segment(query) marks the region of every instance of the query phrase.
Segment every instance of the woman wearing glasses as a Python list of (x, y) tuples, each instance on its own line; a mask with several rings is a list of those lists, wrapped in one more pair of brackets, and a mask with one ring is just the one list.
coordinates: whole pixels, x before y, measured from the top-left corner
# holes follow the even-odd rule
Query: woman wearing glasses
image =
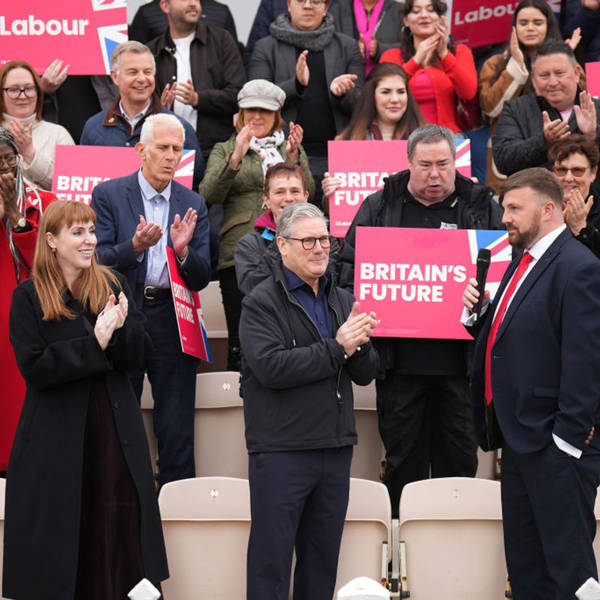
[(66, 129), (62, 126), (42, 120), (43, 93), (39, 76), (27, 62), (20, 60), (6, 62), (0, 69), (0, 100), (1, 126), (9, 130), (15, 139), (22, 161), (23, 173), (31, 181), (47, 191), (51, 188), (56, 144), (73, 145), (74, 141)]
[(572, 134), (549, 147), (548, 157), (554, 173), (562, 182), (564, 195), (563, 206), (563, 211), (565, 222), (574, 236), (596, 254), (600, 258), (600, 182), (596, 180), (600, 158), (600, 152), (594, 140), (578, 134)]
[(25, 385), (17, 366), (8, 336), (8, 319), (10, 303), (13, 291), (18, 283), (28, 278), (30, 274), (40, 217), (46, 206), (57, 198), (54, 194), (36, 189), (32, 184), (24, 181), (21, 165), (22, 163), (14, 137), (5, 129), (0, 127), (0, 341), (0, 370), (3, 382), (3, 392), (0, 396), (0, 476), (4, 476), (7, 470), (9, 456), (25, 393)]

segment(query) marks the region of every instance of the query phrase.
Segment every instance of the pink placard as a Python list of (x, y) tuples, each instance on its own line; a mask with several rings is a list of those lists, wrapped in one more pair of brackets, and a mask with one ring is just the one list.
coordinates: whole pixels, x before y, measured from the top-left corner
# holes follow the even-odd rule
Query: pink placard
[(441, 339), (470, 339), (460, 321), (462, 310), (462, 295), (469, 277), (475, 276), (477, 255), (480, 248), (489, 248), (492, 255), (486, 286), (493, 298), (511, 257), (511, 248), (505, 231), (399, 228), (379, 228), (357, 227), (354, 293), (361, 304), (361, 311), (375, 311), (379, 322), (373, 335), (380, 337), (434, 338)]
[(173, 248), (167, 247), (167, 261), (174, 305), (178, 326), (182, 350), (185, 353), (196, 357), (208, 362), (212, 362), (207, 334), (204, 322), (202, 309), (198, 292), (190, 290), (178, 271), (177, 260)]
[[(52, 190), (59, 199), (80, 201), (90, 204), (92, 191), (95, 186), (104, 181), (118, 177), (129, 175), (140, 168), (141, 162), (134, 149), (129, 147), (57, 145), (56, 149), (55, 164), (53, 176)], [(195, 157), (195, 150), (184, 150), (182, 159), (177, 169), (174, 179), (181, 184), (191, 189), (193, 182), (193, 173)]]
[[(510, 35), (512, 18), (518, 2), (505, 0), (452, 0), (450, 4), (452, 16), (450, 26), (452, 36), (456, 43), (463, 43), (473, 48), (485, 45), (508, 42)], [(558, 13), (560, 9), (560, 0), (550, 0), (549, 3), (553, 11)]]
[[(407, 147), (407, 140), (396, 140), (392, 141), (328, 141), (329, 174), (340, 179), (344, 182), (329, 198), (330, 230), (332, 235), (340, 238), (344, 237), (363, 200), (368, 196), (383, 187), (385, 177), (408, 168)], [(470, 140), (457, 140), (456, 169), (469, 178), (471, 173)]]
[(587, 86), (587, 91), (593, 96), (600, 99), (600, 61), (596, 62), (586, 63), (585, 68), (586, 72)]
[(40, 75), (54, 58), (58, 58), (70, 65), (69, 75), (97, 75), (110, 73), (110, 58), (116, 45), (127, 40), (127, 0), (61, 0), (57, 1), (39, 0), (5, 0), (2, 4), (2, 14), (0, 18), (0, 45), (2, 49), (0, 63), (15, 59), (27, 60)]

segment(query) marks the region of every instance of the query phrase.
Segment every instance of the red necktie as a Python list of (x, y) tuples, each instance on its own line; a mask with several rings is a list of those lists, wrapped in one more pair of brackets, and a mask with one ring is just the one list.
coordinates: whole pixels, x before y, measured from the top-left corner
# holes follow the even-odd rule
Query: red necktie
[(522, 256), (516, 271), (503, 295), (501, 302), (495, 315), (488, 335), (485, 357), (485, 395), (486, 403), (489, 407), (492, 401), (491, 366), (491, 352), (500, 326), (508, 304), (519, 282), (526, 271), (533, 258), (531, 254), (525, 252)]

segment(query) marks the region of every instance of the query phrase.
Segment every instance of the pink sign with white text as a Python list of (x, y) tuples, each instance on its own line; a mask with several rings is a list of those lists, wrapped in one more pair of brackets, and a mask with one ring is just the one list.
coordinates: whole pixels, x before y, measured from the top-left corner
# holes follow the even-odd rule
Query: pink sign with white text
[(600, 99), (600, 61), (596, 62), (590, 62), (585, 64), (586, 75), (587, 85), (587, 91), (593, 96)]
[[(408, 168), (407, 147), (407, 140), (396, 140), (392, 141), (328, 141), (329, 174), (341, 180), (342, 184), (329, 198), (330, 231), (333, 236), (340, 238), (345, 236), (360, 206), (365, 198), (383, 187), (386, 177)], [(470, 140), (457, 140), (456, 169), (468, 178), (471, 174)]]
[(379, 322), (373, 335), (380, 337), (432, 338), (441, 339), (470, 339), (460, 321), (463, 307), (462, 295), (469, 278), (475, 276), (477, 255), (480, 248), (489, 248), (492, 255), (486, 286), (493, 298), (511, 258), (511, 248), (505, 231), (438, 229), (357, 227), (356, 244), (354, 294), (361, 305), (361, 311), (375, 311)]
[(69, 75), (99, 75), (110, 73), (110, 59), (115, 46), (128, 40), (127, 21), (127, 0), (62, 0), (55, 2), (44, 0), (31, 0), (11, 1), (7, 0), (2, 3), (2, 13), (0, 17), (0, 45), (2, 49), (0, 64), (17, 58), (28, 61), (38, 73), (42, 74), (52, 60), (58, 58), (70, 65)]
[[(57, 145), (56, 150), (52, 189), (59, 199), (81, 201), (89, 205), (93, 188), (104, 181), (131, 174), (140, 168), (141, 162), (133, 147), (89, 146)], [(188, 188), (192, 189), (195, 154), (195, 150), (184, 150), (182, 158), (177, 168), (174, 180)]]
[(167, 247), (167, 262), (174, 305), (178, 326), (182, 350), (185, 353), (211, 363), (211, 357), (207, 334), (204, 322), (202, 309), (198, 292), (189, 289), (179, 272), (175, 253), (172, 248)]
[[(450, 27), (451, 34), (455, 42), (466, 44), (472, 48), (494, 44), (507, 42), (510, 36), (512, 19), (518, 1), (500, 0), (449, 0), (449, 12), (452, 16)], [(560, 9), (560, 0), (550, 0), (549, 3), (553, 11), (558, 13)]]

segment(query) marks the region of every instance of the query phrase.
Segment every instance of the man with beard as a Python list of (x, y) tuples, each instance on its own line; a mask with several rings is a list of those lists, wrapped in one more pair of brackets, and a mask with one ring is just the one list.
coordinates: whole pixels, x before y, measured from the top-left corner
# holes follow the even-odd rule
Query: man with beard
[[(561, 184), (553, 174), (542, 168), (530, 168), (513, 175), (504, 183), (504, 219), (510, 242), (517, 254), (505, 273), (493, 304), (489, 305), (489, 292), (484, 293), (485, 314), (469, 329), (477, 338), (473, 366), (472, 393), (475, 422), (480, 444), (484, 451), (502, 446), (502, 504), (506, 559), (513, 593), (517, 600), (563, 600), (571, 597), (589, 577), (598, 577), (592, 544), (596, 528), (594, 505), (600, 478), (600, 441), (595, 434), (595, 425), (600, 423), (600, 371), (597, 364), (600, 353), (600, 261), (583, 245), (575, 240), (563, 221)], [(472, 278), (463, 295), (463, 322), (468, 326), (475, 316), (468, 315), (479, 297), (476, 280)]]
[(168, 19), (168, 27), (162, 34), (147, 44), (154, 56), (156, 63), (156, 82), (158, 94), (173, 101), (172, 109), (175, 114), (186, 120), (196, 131), (205, 159), (207, 159), (215, 143), (227, 140), (233, 132), (233, 116), (238, 110), (237, 95), (246, 79), (241, 56), (236, 43), (228, 32), (218, 27), (210, 26), (200, 20), (203, 8), (199, 0), (161, 0), (160, 5)]

